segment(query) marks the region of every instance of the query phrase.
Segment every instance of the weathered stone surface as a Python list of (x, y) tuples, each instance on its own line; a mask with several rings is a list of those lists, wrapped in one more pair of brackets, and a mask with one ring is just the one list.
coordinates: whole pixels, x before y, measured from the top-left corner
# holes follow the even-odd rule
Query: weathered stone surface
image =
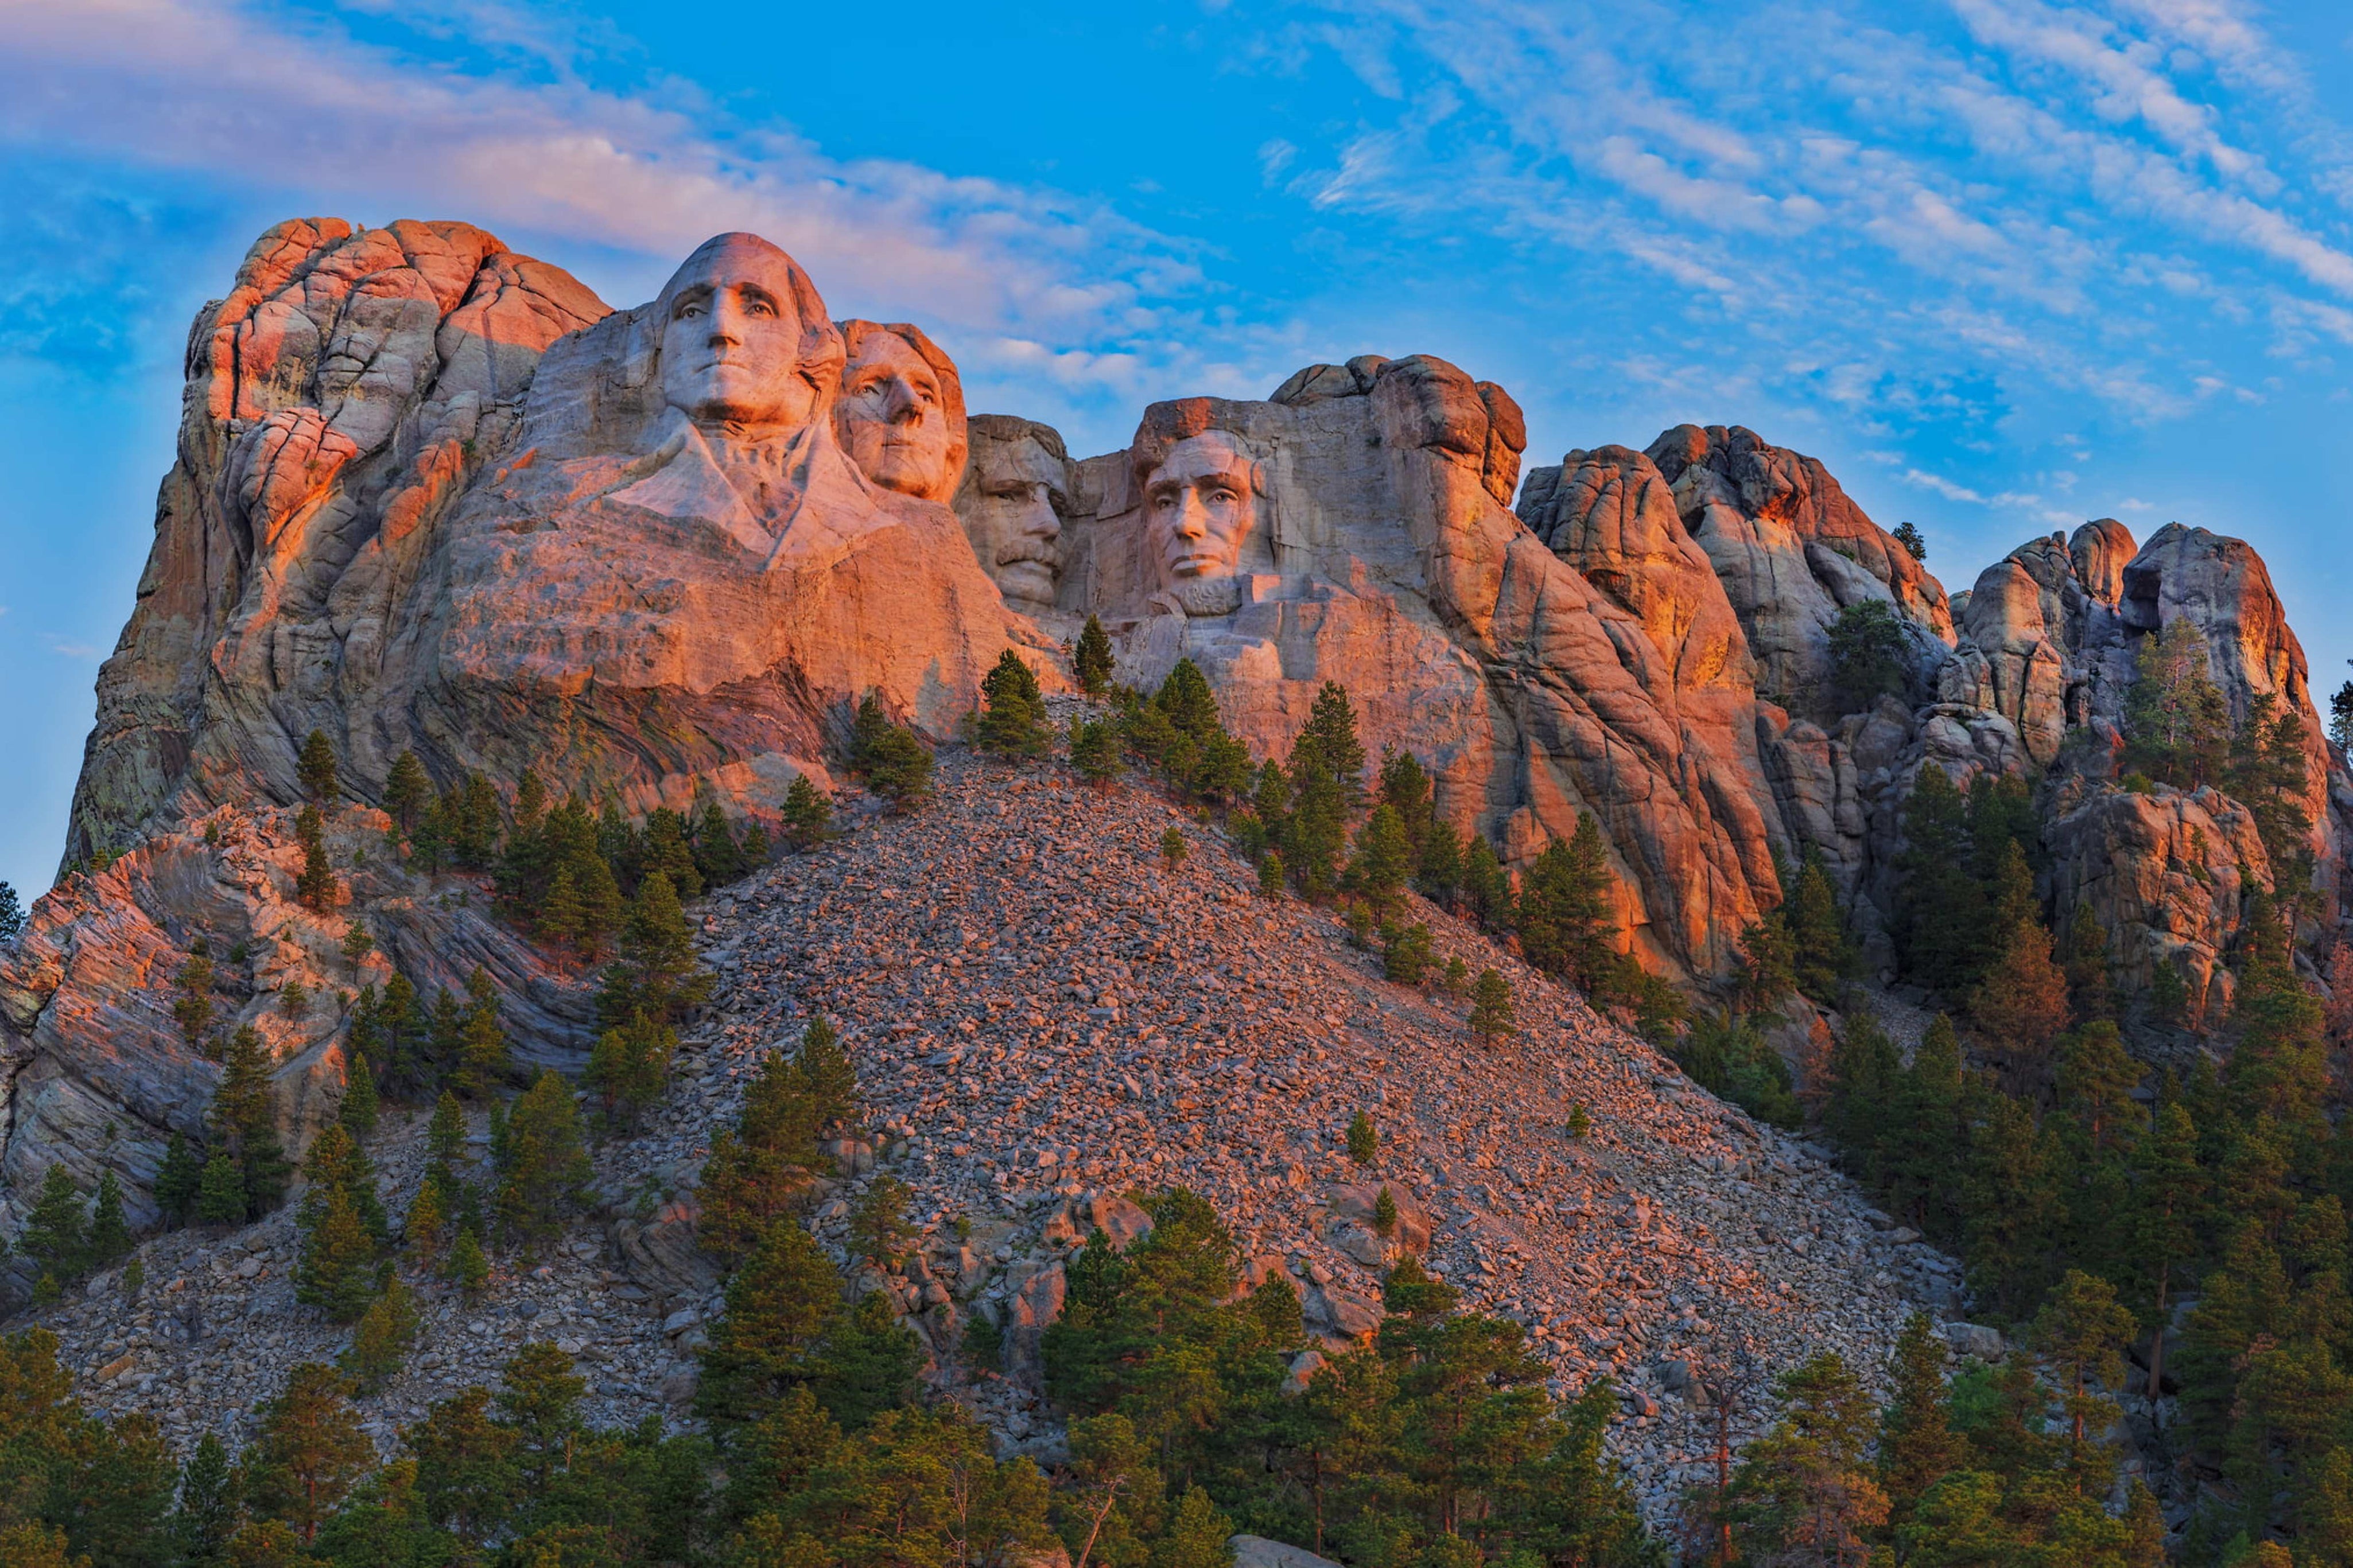
[(513, 430), (523, 391), (548, 344), (605, 315), (605, 306), (562, 270), (510, 252), (491, 236), (464, 224), (405, 222), (358, 232), (338, 219), (281, 223), (255, 243), (226, 299), (205, 307), (192, 331), (178, 460), (161, 488), (154, 545), (140, 584), (138, 606), (99, 679), (99, 709), (69, 826), (67, 860), (128, 845), (190, 778), (192, 755), (212, 736), (203, 769), (218, 781), (203, 805), (249, 795), (293, 800), (292, 752), (312, 726), (342, 731), (338, 675), (345, 637), (380, 641), (384, 628), (338, 616), (328, 603), (360, 555), (423, 528)]
[(1830, 718), (1821, 704), (1831, 689), (1828, 632), (1841, 609), (1871, 598), (1889, 603), (1913, 629), (1915, 663), (1922, 678), (1930, 678), (1955, 637), (1944, 590), (1912, 555), (1862, 512), (1817, 459), (1771, 446), (1743, 427), (1682, 426), (1662, 434), (1646, 452), (1673, 490), (1683, 522), (1715, 565), (1747, 637), (1760, 689), (1793, 710)]
[[(400, 750), (414, 750), (440, 780), (474, 768), (510, 783), (524, 765), (640, 809), (710, 789), (743, 807), (769, 808), (797, 773), (818, 770), (830, 716), (867, 691), (939, 733), (959, 721), (1014, 625), (944, 503), (963, 469), (965, 435), (955, 368), (917, 328), (828, 321), (813, 285), (784, 254), (749, 236), (723, 237), (698, 251), (654, 303), (614, 315), (567, 278), (462, 225), (403, 225), (363, 233), (316, 222), (273, 229), (248, 258), (235, 292), (199, 321), (179, 463), (167, 480), (140, 606), (107, 668), (68, 856), (129, 842), (227, 800), (295, 798), (291, 755), (313, 727), (338, 742), (347, 788), (371, 798)], [(778, 307), (740, 308), (746, 289)]]
[[(1564, 490), (1556, 474), (1546, 480), (1548, 533), (1531, 532), (1496, 497), (1515, 468), (1523, 426), (1507, 396), (1441, 361), (1421, 356), (1303, 370), (1267, 403), (1192, 399), (1148, 409), (1130, 450), (1082, 462), (1064, 542), (1061, 609), (1101, 616), (1120, 640), (1123, 678), (1155, 683), (1182, 656), (1208, 674), (1229, 726), (1263, 754), (1285, 752), (1324, 680), (1342, 681), (1361, 704), (1368, 742), (1412, 750), (1431, 769), (1442, 814), (1492, 837), (1522, 865), (1592, 810), (1618, 852), (1622, 922), (1652, 963), (1678, 973), (1720, 971), (1738, 931), (1776, 897), (1769, 847), (1785, 833), (1759, 805), (1769, 802), (1737, 626), (1678, 521), (1637, 500), (1647, 476), (1635, 470), (1623, 520), (1599, 516), (1620, 502), (1600, 458)], [(1207, 569), (1173, 576), (1168, 543), (1190, 524), (1154, 521), (1155, 507), (1208, 505), (1221, 483), (1232, 513), (1203, 530), (1218, 545)], [(1624, 602), (1597, 588), (1581, 565), (1617, 584)], [(1682, 575), (1641, 588), (1671, 556)]]
[[(14, 1226), (50, 1163), (63, 1161), (86, 1191), (110, 1168), (121, 1178), (133, 1223), (153, 1223), (150, 1184), (172, 1131), (198, 1135), (221, 1068), (189, 1044), (173, 1013), (177, 976), (200, 936), (215, 966), (213, 1041), (250, 1025), (274, 1057), (280, 1138), (297, 1157), (341, 1103), (348, 1000), (360, 984), (385, 984), (397, 966), (428, 998), (439, 988), (460, 993), (477, 965), (494, 978), (520, 1063), (577, 1068), (593, 1016), (593, 976), (541, 951), (491, 915), (488, 891), (478, 879), (412, 877), (383, 854), (384, 816), (362, 807), (331, 813), (326, 837), (330, 857), (345, 868), (340, 902), (323, 912), (299, 903), (293, 887), (303, 863), (289, 810), (221, 807), (183, 828), (154, 837), (100, 873), (72, 875), (36, 905), (23, 942), (0, 957), (0, 1123), (1, 1223)], [(355, 917), (372, 931), (376, 949), (356, 965), (342, 955), (342, 940)], [(311, 1000), (299, 1019), (282, 1005), (290, 987), (300, 985)]]
[(1232, 1552), (1234, 1568), (1340, 1568), (1337, 1563), (1303, 1549), (1250, 1534), (1237, 1534), (1229, 1538), (1229, 1546)]
[(2073, 808), (2054, 816), (2046, 832), (2055, 860), (2052, 879), (2054, 909), (2069, 916), (2079, 902), (2089, 905), (2108, 935), (2110, 972), (2127, 993), (2145, 991), (2158, 963), (2174, 965), (2194, 1005), (2206, 997), (2207, 1017), (2217, 1023), (2226, 1016), (2233, 980), (2221, 957), (2241, 928), (2247, 892), (2273, 889), (2269, 861), (2253, 819), (2244, 807), (2211, 788), (2186, 793), (2162, 785), (2149, 795), (2106, 787), (2086, 790)]

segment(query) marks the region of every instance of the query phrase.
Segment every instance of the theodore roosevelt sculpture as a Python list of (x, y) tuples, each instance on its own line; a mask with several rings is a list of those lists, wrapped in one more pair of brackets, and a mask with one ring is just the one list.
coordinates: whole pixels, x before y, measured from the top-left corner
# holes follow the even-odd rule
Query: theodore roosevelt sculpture
[(1073, 482), (1067, 450), (1059, 433), (1049, 426), (1017, 416), (982, 414), (969, 421), (970, 455), (964, 479), (955, 494), (955, 507), (982, 567), (997, 584), (1009, 607), (1032, 616), (1056, 609), (1063, 558), (1061, 537)]

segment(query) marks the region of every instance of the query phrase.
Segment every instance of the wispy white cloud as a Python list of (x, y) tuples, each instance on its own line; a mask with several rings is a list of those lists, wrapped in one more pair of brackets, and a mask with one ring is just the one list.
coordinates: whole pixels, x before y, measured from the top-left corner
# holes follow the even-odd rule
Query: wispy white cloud
[[(1709, 47), (1692, 48), (1687, 7), (1667, 1), (1349, 0), (1348, 16), (1380, 34), (1387, 58), (1419, 58), (1405, 79), (1451, 94), (1459, 109), (1438, 118), (1410, 96), (1391, 121), (1360, 124), (1322, 147), (1284, 143), (1283, 177), (1318, 206), (1486, 231), (1532, 258), (1555, 247), (1564, 274), (1588, 275), (1607, 258), (1714, 300), (1725, 316), (1704, 350), (1867, 416), (1942, 353), (2016, 393), (2085, 396), (2136, 421), (2180, 417), (2231, 380), (2183, 342), (2237, 323), (2267, 299), (2284, 341), (2334, 336), (2353, 288), (2353, 250), (2302, 195), (2325, 125), (2287, 107), (2297, 71), (2234, 0), (1948, 0), (1946, 13), (1885, 0), (1781, 3), (1709, 16)], [(1775, 62), (1769, 90), (1755, 74), (1761, 58)]]
[(1104, 204), (1058, 191), (891, 161), (839, 161), (788, 128), (733, 125), (688, 89), (655, 81), (630, 94), (589, 86), (572, 68), (560, 33), (507, 7), (446, 0), (403, 18), (529, 58), (543, 69), (460, 73), (358, 42), (329, 23), (225, 0), (0, 0), (0, 140), (309, 192), (357, 207), (354, 217), (458, 216), (668, 259), (722, 229), (754, 228), (790, 249), (837, 298), (941, 324), (943, 339), (1050, 342), (1111, 375), (1134, 358), (1184, 361), (1184, 297), (1200, 279), (1195, 247), (1144, 228)]

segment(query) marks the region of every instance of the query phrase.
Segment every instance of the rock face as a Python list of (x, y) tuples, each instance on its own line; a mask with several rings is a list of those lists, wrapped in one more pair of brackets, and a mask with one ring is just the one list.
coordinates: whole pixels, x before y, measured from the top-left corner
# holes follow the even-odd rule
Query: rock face
[[(296, 900), (294, 884), (304, 864), (289, 810), (223, 807), (180, 830), (156, 836), (100, 874), (75, 876), (37, 903), (22, 943), (0, 968), (0, 1171), (7, 1179), (0, 1222), (18, 1219), (50, 1163), (62, 1160), (86, 1191), (110, 1168), (121, 1178), (134, 1224), (156, 1219), (149, 1188), (173, 1131), (197, 1137), (221, 1068), (190, 1045), (174, 1014), (178, 975), (201, 937), (210, 952), (216, 1032), (254, 1026), (272, 1057), (281, 1136), (297, 1152), (332, 1117), (343, 1095), (347, 1000), (360, 984), (385, 984), (396, 969), (425, 993), (460, 992), (477, 966), (493, 977), (503, 997), (502, 1022), (524, 1063), (575, 1067), (578, 1056), (562, 1045), (583, 1037), (594, 1019), (590, 976), (556, 962), (492, 917), (487, 893), (410, 876), (380, 854), (386, 818), (367, 810), (337, 813), (326, 837), (331, 857), (352, 868), (336, 909), (316, 911)], [(340, 951), (350, 913), (364, 908), (378, 948), (356, 963)], [(296, 987), (310, 999), (298, 1017), (286, 1005)]]
[(532, 374), (549, 343), (607, 313), (595, 296), (561, 270), (508, 251), (495, 237), (465, 224), (406, 222), (358, 232), (338, 219), (281, 223), (256, 242), (227, 298), (204, 308), (191, 330), (178, 459), (161, 487), (154, 546), (138, 588), (138, 605), (99, 680), (99, 713), (75, 798), (66, 858), (124, 847), (184, 789), (206, 805), (231, 797), (294, 799), (293, 749), (312, 727), (344, 731), (346, 638), (380, 646), (393, 594), (429, 542), (435, 521), (513, 431)]
[[(916, 328), (848, 322), (855, 357), (807, 279), (783, 253), (750, 236), (722, 237), (696, 253), (652, 304), (614, 314), (569, 278), (462, 224), (399, 224), (374, 232), (317, 219), (279, 226), (255, 246), (228, 300), (206, 308), (193, 332), (186, 415), (137, 610), (100, 678), (100, 713), (77, 796), (69, 862), (228, 801), (296, 799), (292, 755), (313, 728), (337, 742), (347, 787), (372, 799), (398, 752), (413, 749), (442, 783), (471, 768), (509, 782), (525, 766), (640, 809), (708, 788), (743, 806), (768, 805), (797, 773), (820, 765), (829, 712), (871, 689), (924, 726), (944, 731), (971, 706), (979, 674), (1007, 644), (1010, 619), (944, 504), (965, 462), (961, 397), (947, 359)], [(753, 293), (782, 311), (745, 313)]]
[[(1523, 864), (1591, 810), (1616, 847), (1625, 923), (1654, 963), (1676, 973), (1714, 973), (1775, 891), (1770, 846), (1786, 842), (1759, 756), (1748, 660), (1736, 619), (1646, 458), (1617, 448), (1531, 478), (1534, 531), (1507, 509), (1525, 432), (1509, 395), (1439, 360), (1419, 357), (1308, 368), (1261, 404), (1204, 399), (1153, 405), (1129, 450), (1080, 463), (1060, 597), (1069, 615), (1098, 614), (1120, 638), (1123, 678), (1151, 683), (1184, 657), (1208, 674), (1229, 725), (1263, 754), (1286, 751), (1324, 680), (1342, 681), (1362, 705), (1368, 742), (1410, 749), (1431, 769), (1442, 814), (1493, 836)], [(1172, 575), (1169, 539), (1182, 551), (1187, 522), (1155, 521), (1204, 484), (1205, 473), (1248, 502), (1216, 528), (1225, 552), (1217, 571)]]
[[(296, 752), (314, 729), (333, 743), (352, 806), (330, 825), (338, 855), (358, 856), (393, 760), (413, 751), (442, 787), (474, 771), (510, 789), (524, 769), (594, 800), (769, 813), (798, 776), (820, 781), (850, 706), (868, 693), (936, 738), (952, 733), (1008, 647), (1060, 689), (1056, 645), (1094, 615), (1113, 633), (1123, 679), (1151, 685), (1188, 658), (1209, 678), (1228, 724), (1262, 756), (1286, 752), (1325, 680), (1348, 687), (1369, 743), (1409, 749), (1430, 768), (1440, 813), (1523, 868), (1591, 812), (1609, 840), (1621, 929), (1650, 967), (1704, 990), (1729, 972), (1744, 929), (1781, 899), (1775, 858), (1823, 857), (1883, 978), (1905, 802), (1923, 767), (2038, 779), (2052, 909), (2094, 908), (2127, 986), (2170, 963), (2207, 991), (2269, 866), (2241, 805), (2209, 792), (2131, 794), (2113, 777), (2137, 647), (2176, 621), (2199, 626), (2236, 720), (2273, 700), (2303, 724), (2314, 859), (2333, 890), (2353, 831), (2353, 783), (2324, 741), (2303, 658), (2262, 563), (2243, 542), (2173, 525), (2140, 547), (2112, 520), (2021, 545), (1955, 600), (1812, 459), (1733, 426), (1678, 425), (1648, 446), (1580, 448), (1520, 479), (1525, 422), (1507, 392), (1428, 355), (1307, 366), (1261, 402), (1190, 397), (1151, 405), (1127, 449), (1074, 462), (1051, 428), (1008, 416), (965, 416), (955, 363), (917, 325), (832, 321), (814, 282), (781, 250), (747, 234), (707, 241), (647, 305), (613, 312), (566, 276), (463, 224), (299, 222), (268, 233), (192, 332), (185, 416), (136, 608), (106, 668), (66, 850), (69, 865), (126, 857), (44, 900), (24, 948), (0, 963), (0, 1058), (10, 1079), (1, 1165), (18, 1186), (48, 1158), (118, 1168), (141, 1191), (168, 1130), (194, 1126), (216, 1070), (177, 1043), (167, 983), (196, 940), (245, 948), (238, 1016), (259, 1020), (290, 980), (329, 996), (361, 981), (332, 952), (342, 921), (362, 918), (413, 980), (456, 984), (478, 961), (508, 984), (511, 1030), (528, 1058), (572, 1064), (585, 1045), (582, 982), (393, 863), (351, 868), (347, 906), (311, 915), (290, 900)], [(1844, 612), (1884, 605), (1903, 637), (1902, 688), (1842, 713), (1829, 634)], [(298, 1149), (339, 1090), (339, 1017), (283, 1025), (285, 1129)], [(634, 1233), (623, 1250), (655, 1274), (676, 1264), (675, 1225)], [(1376, 1234), (1333, 1205), (1352, 1257), (1412, 1244)], [(1320, 1321), (1343, 1338), (1357, 1308), (1324, 1291)]]

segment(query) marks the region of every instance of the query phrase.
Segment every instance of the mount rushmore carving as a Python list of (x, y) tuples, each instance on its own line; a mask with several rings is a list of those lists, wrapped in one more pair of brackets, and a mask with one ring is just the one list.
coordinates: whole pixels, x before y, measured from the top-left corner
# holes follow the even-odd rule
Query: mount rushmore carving
[[(2253, 552), (2203, 531), (2169, 528), (2139, 551), (2114, 521), (2021, 547), (1955, 599), (1821, 468), (1736, 426), (1678, 426), (1642, 449), (1603, 445), (1521, 475), (1525, 422), (1507, 393), (1429, 355), (1307, 366), (1260, 402), (1194, 396), (1151, 405), (1127, 449), (1075, 460), (1052, 427), (1014, 415), (966, 415), (955, 364), (917, 325), (833, 321), (814, 280), (765, 239), (731, 233), (699, 246), (650, 303), (612, 311), (568, 276), (465, 224), (302, 221), (267, 233), (191, 332), (186, 409), (136, 608), (99, 681), (99, 715), (72, 808), (67, 861), (130, 853), (105, 877), (68, 879), (0, 973), (0, 1048), (13, 1064), (10, 1125), (72, 1148), (110, 1118), (138, 1131), (102, 1155), (142, 1180), (165, 1130), (198, 1115), (209, 1078), (135, 993), (227, 901), (259, 931), (277, 840), (264, 816), (300, 799), (295, 753), (313, 729), (333, 741), (353, 796), (377, 801), (395, 757), (413, 751), (441, 785), (475, 771), (509, 788), (522, 771), (635, 812), (712, 795), (739, 813), (772, 814), (794, 778), (826, 772), (851, 705), (867, 694), (938, 738), (952, 734), (1007, 647), (1060, 683), (1065, 643), (1092, 615), (1113, 634), (1122, 679), (1149, 686), (1187, 658), (1208, 675), (1229, 726), (1262, 755), (1284, 752), (1325, 680), (1348, 687), (1371, 744), (1412, 750), (1431, 771), (1439, 813), (1521, 866), (1592, 812), (1609, 844), (1626, 941), (1651, 969), (1704, 985), (1731, 968), (1743, 930), (1782, 896), (1775, 863), (1819, 851), (1879, 955), (1904, 801), (1919, 769), (2111, 773), (2132, 640), (2186, 616), (2207, 633), (2234, 716), (2268, 693), (2306, 723), (2312, 846), (2325, 886), (2337, 886), (2348, 792), (2307, 697), (2304, 659)], [(2095, 902), (2122, 970), (2170, 961), (2210, 971), (2241, 916), (2206, 880), (2112, 873), (2227, 841), (2255, 884), (2270, 874), (2221, 802), (2117, 807), (2110, 791), (2056, 832), (2052, 888)], [(579, 1016), (521, 945), (411, 908), (395, 942), (428, 984), (459, 961), (492, 963), (533, 1012), (515, 1031), (560, 1051)], [(1883, 604), (1904, 632), (1909, 693), (1843, 713), (1831, 695), (1830, 632), (1842, 610)], [(288, 1045), (286, 1083), (316, 1085), (339, 1071), (332, 1019)], [(140, 965), (77, 962), (71, 932), (96, 921), (136, 930)], [(244, 812), (237, 874), (195, 833)], [(318, 958), (289, 914), (289, 965)]]

